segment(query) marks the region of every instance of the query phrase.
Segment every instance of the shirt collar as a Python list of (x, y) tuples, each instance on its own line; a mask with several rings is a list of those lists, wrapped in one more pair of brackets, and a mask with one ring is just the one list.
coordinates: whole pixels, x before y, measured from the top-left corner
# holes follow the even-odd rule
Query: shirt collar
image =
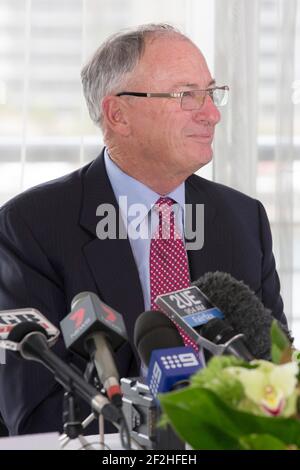
[[(127, 196), (127, 203), (128, 207), (133, 204), (139, 203), (145, 205), (149, 213), (152, 207), (161, 196), (161, 195), (157, 193), (139, 181), (122, 171), (110, 158), (107, 148), (105, 148), (104, 159), (107, 173), (115, 195), (117, 200), (122, 196)], [(183, 216), (185, 212), (185, 184), (181, 183), (179, 186), (163, 197), (171, 197), (180, 207), (183, 211)]]

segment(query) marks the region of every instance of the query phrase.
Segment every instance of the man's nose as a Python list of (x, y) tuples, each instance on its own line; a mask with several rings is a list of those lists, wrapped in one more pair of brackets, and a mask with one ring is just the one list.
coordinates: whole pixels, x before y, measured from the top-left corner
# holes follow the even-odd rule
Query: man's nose
[(204, 120), (208, 121), (211, 125), (215, 125), (220, 121), (221, 117), (220, 111), (219, 110), (214, 103), (212, 99), (209, 95), (207, 95), (201, 108), (202, 109), (196, 110), (193, 112), (193, 116), (194, 120), (199, 121)]

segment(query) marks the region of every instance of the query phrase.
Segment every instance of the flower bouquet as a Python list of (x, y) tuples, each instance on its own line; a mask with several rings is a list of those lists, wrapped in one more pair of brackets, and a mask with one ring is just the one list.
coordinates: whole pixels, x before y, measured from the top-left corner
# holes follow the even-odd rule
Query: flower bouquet
[(211, 359), (206, 367), (192, 377), (190, 387), (159, 396), (164, 413), (162, 423), (169, 423), (180, 437), (194, 449), (205, 449), (222, 450), (226, 449), (253, 450), (269, 450), (300, 449), (300, 395), (299, 352), (292, 349), (289, 341), (275, 320), (271, 329), (272, 351), (272, 362), (261, 360), (255, 360), (248, 363), (231, 356), (218, 356)]

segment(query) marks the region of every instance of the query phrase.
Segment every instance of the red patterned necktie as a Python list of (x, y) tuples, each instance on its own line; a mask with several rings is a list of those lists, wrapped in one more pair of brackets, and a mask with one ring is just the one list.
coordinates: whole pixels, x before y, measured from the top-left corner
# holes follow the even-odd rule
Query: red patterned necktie
[[(170, 198), (159, 198), (153, 209), (158, 213), (159, 219), (158, 229), (151, 240), (150, 249), (150, 283), (151, 309), (155, 310), (159, 309), (155, 302), (156, 297), (161, 294), (164, 294), (188, 287), (191, 285), (187, 255), (181, 235), (174, 222), (174, 212), (172, 207), (175, 202)], [(186, 346), (191, 346), (198, 351), (198, 347), (186, 334), (178, 325), (176, 325), (183, 339)]]

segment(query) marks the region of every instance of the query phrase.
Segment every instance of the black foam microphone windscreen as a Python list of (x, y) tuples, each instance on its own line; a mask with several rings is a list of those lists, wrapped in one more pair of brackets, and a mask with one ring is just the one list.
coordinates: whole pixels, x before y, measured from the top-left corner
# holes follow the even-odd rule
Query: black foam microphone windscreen
[[(209, 298), (211, 302), (219, 308), (223, 313), (225, 318), (235, 331), (244, 335), (245, 341), (255, 358), (270, 359), (271, 349), (271, 340), (270, 331), (272, 322), (274, 318), (270, 309), (265, 308), (261, 301), (249, 287), (243, 282), (237, 280), (229, 274), (217, 271), (207, 273), (193, 283)], [(287, 326), (279, 322), (281, 327), (291, 342), (293, 341)]]

